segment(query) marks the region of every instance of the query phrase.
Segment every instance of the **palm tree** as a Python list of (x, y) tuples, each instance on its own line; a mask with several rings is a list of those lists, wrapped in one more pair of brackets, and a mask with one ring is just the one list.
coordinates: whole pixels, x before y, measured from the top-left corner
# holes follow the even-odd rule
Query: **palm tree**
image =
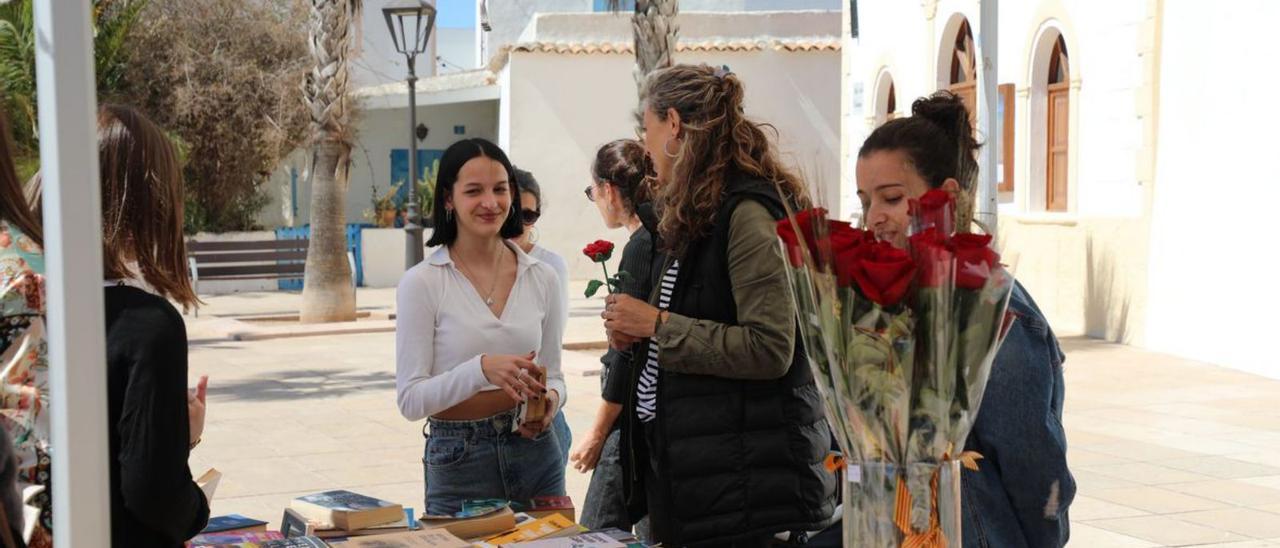
[[(676, 19), (678, 12), (678, 0), (636, 0), (632, 24), (634, 30), (636, 63), (634, 74), (638, 88), (642, 87), (645, 77), (655, 70), (671, 66), (677, 42), (679, 27)], [(622, 0), (611, 0), (610, 7), (613, 11), (620, 11)]]
[(350, 269), (346, 258), (345, 205), (349, 182), (348, 175), (354, 130), (353, 110), (355, 102), (350, 92), (349, 68), (359, 43), (359, 28), (362, 12), (362, 0), (311, 0), (309, 45), (314, 64), (304, 83), (304, 95), (311, 114), (311, 141), (313, 149), (313, 179), (311, 209), (311, 234), (305, 270), (301, 321), (309, 323), (355, 320), (355, 293)]

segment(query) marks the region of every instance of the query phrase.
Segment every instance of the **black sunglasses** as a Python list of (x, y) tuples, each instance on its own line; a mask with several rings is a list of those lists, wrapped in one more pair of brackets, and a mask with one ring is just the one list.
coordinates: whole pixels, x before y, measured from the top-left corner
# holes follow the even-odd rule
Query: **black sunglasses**
[(524, 225), (532, 225), (536, 223), (540, 217), (541, 214), (539, 210), (525, 209), (521, 209), (521, 218)]
[(592, 184), (587, 186), (584, 190), (585, 196), (589, 201), (594, 202), (595, 200), (593, 193), (593, 187), (596, 185)]

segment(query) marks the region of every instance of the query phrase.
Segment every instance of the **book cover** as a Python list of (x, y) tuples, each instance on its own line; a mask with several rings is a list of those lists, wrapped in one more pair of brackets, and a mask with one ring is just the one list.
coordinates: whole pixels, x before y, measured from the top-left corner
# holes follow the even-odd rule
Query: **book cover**
[(430, 530), (354, 538), (341, 545), (344, 547), (363, 548), (470, 548), (471, 544), (444, 530)]
[(463, 539), (484, 538), (512, 530), (516, 527), (516, 519), (515, 514), (509, 507), (503, 506), (486, 514), (470, 517), (432, 516), (423, 516), (419, 521), (425, 529), (443, 529), (456, 536)]
[(250, 518), (237, 514), (229, 514), (231, 515), (218, 516), (210, 518), (207, 525), (200, 533), (211, 533), (231, 531), (265, 531), (267, 522)]
[[(281, 521), (280, 530), (284, 538), (301, 537), (313, 535), (317, 528), (316, 524), (297, 511), (291, 508), (286, 508)], [(326, 524), (326, 528), (332, 528), (330, 524)]]
[(291, 503), (291, 508), (310, 520), (333, 525), (337, 528), (353, 531), (376, 525), (399, 521), (404, 509), (401, 505), (344, 490), (334, 490), (296, 498)]
[(541, 497), (536, 497), (527, 503), (516, 505), (515, 511), (523, 511), (536, 518), (542, 518), (552, 514), (559, 514), (571, 521), (576, 521), (576, 512), (571, 498), (567, 496), (545, 496)]
[(571, 537), (536, 540), (519, 544), (520, 548), (626, 548), (626, 545), (606, 534), (598, 532), (590, 532), (576, 535)]
[(238, 547), (244, 545), (251, 545), (261, 542), (285, 538), (281, 533), (272, 531), (264, 532), (229, 532), (200, 534), (189, 541), (187, 546), (206, 548)]
[(331, 546), (320, 538), (312, 536), (289, 538), (268, 541), (257, 544), (255, 548), (328, 548)]
[(386, 535), (384, 534), (420, 530), (422, 526), (413, 516), (414, 509), (406, 507), (404, 520), (381, 525), (372, 526), (356, 531), (349, 531), (334, 528), (322, 529), (317, 529), (313, 532), (314, 536), (327, 539), (345, 538), (372, 535)]
[(487, 539), (487, 543), (494, 545), (502, 546), (568, 534), (574, 534), (582, 532), (580, 526), (558, 514), (553, 514), (544, 518), (534, 520), (519, 526), (513, 531)]

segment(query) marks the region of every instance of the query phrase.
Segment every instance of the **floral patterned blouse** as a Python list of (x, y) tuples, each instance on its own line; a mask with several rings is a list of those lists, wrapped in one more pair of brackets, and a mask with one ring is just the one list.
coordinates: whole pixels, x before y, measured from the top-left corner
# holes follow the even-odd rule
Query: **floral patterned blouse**
[(18, 486), (26, 505), (39, 510), (41, 525), (51, 529), (49, 509), (49, 419), (48, 366), (45, 324), (45, 295), (43, 250), (35, 242), (12, 225), (0, 220), (0, 422), (13, 440), (18, 468)]

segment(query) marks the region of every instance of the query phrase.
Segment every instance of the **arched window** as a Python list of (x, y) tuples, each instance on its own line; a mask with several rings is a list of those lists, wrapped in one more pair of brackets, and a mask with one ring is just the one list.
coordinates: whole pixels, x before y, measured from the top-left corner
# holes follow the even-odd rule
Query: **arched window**
[(874, 99), (875, 110), (874, 115), (874, 123), (877, 127), (882, 124), (897, 117), (896, 88), (892, 75), (888, 70), (883, 70), (877, 80)]
[(951, 57), (949, 84), (947, 89), (961, 97), (969, 111), (971, 121), (976, 127), (977, 117), (977, 93), (976, 50), (973, 35), (967, 19), (961, 22), (954, 38)]
[(1070, 85), (1069, 56), (1063, 36), (1059, 33), (1051, 51), (1046, 84), (1047, 96), (1047, 110), (1046, 196), (1046, 209), (1050, 211), (1066, 211), (1068, 207), (1068, 168)]

